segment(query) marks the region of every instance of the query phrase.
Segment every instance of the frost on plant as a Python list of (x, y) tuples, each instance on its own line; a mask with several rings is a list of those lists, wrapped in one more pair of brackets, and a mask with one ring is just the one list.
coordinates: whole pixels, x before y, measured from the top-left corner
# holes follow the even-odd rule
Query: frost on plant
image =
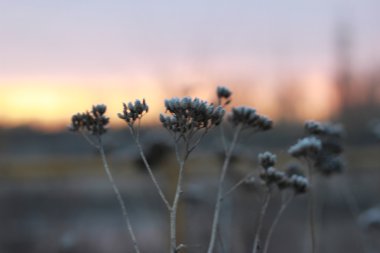
[(298, 142), (294, 145), (290, 147), (288, 151), (290, 155), (291, 155), (298, 158), (302, 157), (309, 158), (313, 158), (321, 151), (322, 147), (321, 141), (315, 137), (305, 137), (305, 138), (298, 140)]
[(268, 152), (262, 153), (261, 152), (258, 156), (259, 163), (263, 168), (268, 169), (270, 167), (274, 166), (276, 162), (276, 155), (273, 154), (267, 151)]
[(306, 121), (305, 124), (305, 131), (308, 136), (310, 136), (306, 138), (317, 138), (321, 144), (321, 148), (317, 155), (313, 157), (314, 159), (314, 168), (324, 175), (330, 175), (335, 173), (339, 173), (343, 171), (345, 166), (345, 162), (341, 156), (342, 152), (343, 152), (342, 139), (344, 135), (344, 130), (341, 124), (326, 123), (322, 123), (314, 121)]
[(183, 99), (175, 98), (165, 100), (165, 105), (166, 111), (170, 115), (160, 114), (160, 120), (164, 128), (165, 128), (175, 133), (179, 133), (180, 135), (184, 135), (189, 132), (196, 131), (202, 129), (209, 129), (220, 124), (222, 121), (225, 111), (221, 106), (216, 106), (216, 107), (212, 104), (210, 104), (206, 101), (201, 100), (197, 98), (184, 97)]
[(260, 115), (257, 114), (255, 109), (249, 107), (243, 106), (238, 106), (240, 107), (236, 107), (232, 108), (232, 112), (229, 117), (230, 122), (232, 122), (232, 124), (237, 125), (242, 124), (244, 127), (259, 131), (265, 131), (270, 130), (273, 126), (273, 122), (268, 118), (264, 116)]
[(105, 116), (106, 108), (107, 107), (103, 104), (99, 104), (92, 107), (92, 109), (90, 112), (78, 113), (72, 116), (71, 121), (71, 125), (68, 130), (75, 132), (83, 130), (85, 130), (89, 132), (94, 135), (101, 135), (107, 132), (106, 126), (109, 122), (109, 118)]
[(126, 122), (128, 125), (133, 126), (136, 120), (141, 119), (144, 114), (148, 113), (149, 109), (148, 105), (146, 103), (145, 99), (142, 100), (142, 102), (138, 99), (136, 99), (134, 103), (130, 102), (128, 104), (124, 103), (123, 104), (123, 111), (122, 113), (118, 113), (118, 117)]
[[(177, 234), (177, 221), (178, 207), (182, 197), (186, 163), (190, 154), (200, 143), (209, 130), (218, 127), (224, 148), (224, 161), (218, 176), (214, 210), (211, 228), (201, 228), (210, 232), (208, 246), (205, 252), (210, 253), (219, 252), (216, 245), (221, 244), (227, 235), (220, 235), (220, 222), (224, 199), (232, 192), (249, 179), (256, 178), (252, 182), (261, 188), (262, 200), (258, 214), (258, 222), (255, 228), (255, 233), (252, 237), (253, 242), (252, 253), (267, 253), (271, 236), (281, 215), (294, 197), (308, 192), (312, 196), (312, 172), (318, 172), (324, 176), (343, 171), (344, 163), (341, 155), (343, 151), (342, 140), (344, 133), (342, 125), (312, 121), (305, 122), (305, 136), (288, 149), (288, 154), (302, 161), (307, 161), (307, 177), (303, 172), (304, 168), (294, 165), (282, 169), (277, 163), (277, 156), (269, 151), (258, 154), (259, 168), (253, 170), (229, 189), (224, 188), (228, 186), (225, 182), (234, 150), (243, 131), (254, 133), (267, 131), (273, 128), (273, 121), (265, 116), (258, 114), (254, 108), (243, 106), (235, 106), (227, 113), (227, 107), (231, 102), (232, 91), (223, 86), (219, 86), (216, 90), (217, 103), (213, 104), (201, 99), (188, 97), (179, 98), (175, 97), (164, 101), (165, 111), (159, 115), (159, 122), (170, 134), (173, 138), (178, 167), (175, 191), (167, 194), (161, 187), (160, 182), (154, 174), (140, 141), (140, 123), (144, 115), (150, 111), (145, 99), (137, 99), (133, 102), (123, 103), (122, 111), (116, 115), (125, 122), (133, 138), (153, 184), (168, 212), (168, 241), (169, 247), (168, 252), (172, 253), (183, 252), (189, 248)], [(126, 206), (111, 173), (102, 142), (102, 137), (107, 131), (109, 119), (105, 114), (107, 107), (102, 104), (93, 106), (91, 110), (73, 115), (71, 119), (70, 131), (79, 132), (97, 149), (102, 159), (103, 165), (121, 208), (124, 219), (136, 253), (140, 252), (138, 244), (128, 215)], [(280, 205), (269, 222), (268, 228), (264, 230), (267, 209), (275, 194), (281, 197)], [(309, 217), (314, 251), (315, 245), (313, 210), (313, 205), (309, 205)], [(223, 119), (226, 114), (231, 132), (224, 131)], [(267, 231), (266, 237), (261, 231)]]
[(218, 105), (225, 107), (226, 106), (231, 103), (232, 100), (231, 99), (232, 92), (226, 87), (222, 86), (218, 86), (217, 89), (217, 93)]

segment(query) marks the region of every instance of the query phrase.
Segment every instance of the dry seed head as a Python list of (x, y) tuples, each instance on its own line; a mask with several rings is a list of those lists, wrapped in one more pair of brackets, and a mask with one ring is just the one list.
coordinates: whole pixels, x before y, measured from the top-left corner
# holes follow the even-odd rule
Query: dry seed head
[(95, 114), (103, 115), (106, 111), (106, 106), (103, 104), (97, 104), (99, 105), (94, 105), (92, 108), (92, 112), (95, 116)]
[(220, 100), (222, 98), (229, 99), (231, 97), (232, 93), (229, 89), (223, 86), (218, 86), (217, 89), (217, 96)]
[(306, 121), (304, 126), (307, 133), (310, 134), (314, 135), (318, 135), (322, 133), (324, 133), (325, 130), (323, 125), (319, 122), (310, 120), (311, 121)]
[[(286, 181), (287, 177), (285, 173), (276, 169), (277, 168), (271, 167), (267, 167), (269, 168), (264, 169), (260, 174), (261, 179), (267, 184), (265, 185), (275, 184), (279, 185), (281, 183), (285, 181)], [(280, 189), (282, 189), (281, 187)]]
[(273, 153), (266, 151), (268, 152), (261, 153), (258, 155), (258, 159), (260, 164), (264, 169), (268, 169), (269, 167), (273, 167), (275, 165), (276, 161), (276, 155), (272, 154)]
[(266, 117), (257, 114), (255, 109), (249, 107), (243, 106), (239, 106), (241, 107), (236, 107), (232, 108), (232, 112), (229, 117), (229, 120), (235, 125), (243, 124), (243, 126), (249, 127), (255, 129), (255, 130), (264, 131), (271, 129), (273, 125), (272, 121)]
[(92, 106), (92, 108), (91, 112), (78, 113), (72, 116), (71, 121), (71, 125), (69, 126), (69, 130), (75, 132), (83, 130), (89, 131), (91, 134), (96, 135), (101, 135), (105, 133), (107, 131), (106, 126), (109, 122), (109, 118), (104, 115), (106, 111), (106, 106), (103, 104), (98, 104), (100, 105), (96, 105)]
[(149, 107), (146, 103), (145, 99), (144, 98), (141, 102), (139, 99), (136, 99), (134, 103), (130, 102), (128, 104), (124, 103), (123, 104), (123, 111), (122, 113), (118, 113), (118, 117), (126, 122), (130, 125), (133, 125), (134, 123), (137, 119), (141, 119), (143, 115), (144, 115), (149, 111)]
[(303, 176), (296, 175), (292, 175), (290, 179), (291, 185), (295, 192), (299, 194), (304, 193), (308, 190), (309, 186), (309, 182), (307, 178)]
[(227, 88), (222, 86), (218, 86), (216, 92), (218, 101), (218, 105), (223, 106), (223, 107), (226, 106), (231, 103), (231, 98), (232, 92)]
[(175, 98), (165, 100), (165, 104), (166, 110), (170, 115), (166, 116), (160, 113), (160, 120), (164, 127), (172, 131), (176, 132), (185, 133), (191, 129), (195, 129), (210, 128), (217, 125), (221, 123), (225, 112), (223, 108), (220, 106), (215, 107), (213, 104), (208, 104), (208, 102), (197, 99), (199, 98), (192, 99), (189, 97), (185, 97), (181, 99), (174, 97)]
[(302, 139), (301, 139), (294, 145), (289, 148), (288, 153), (293, 156), (298, 158), (301, 157), (309, 157), (313, 156), (317, 154), (321, 151), (322, 147), (321, 141), (313, 136), (311, 137), (306, 137)]
[(305, 124), (305, 129), (307, 134), (310, 135), (324, 136), (331, 137), (336, 137), (340, 138), (344, 134), (344, 130), (342, 125), (341, 124), (327, 123), (323, 123), (310, 120), (312, 121), (306, 121)]

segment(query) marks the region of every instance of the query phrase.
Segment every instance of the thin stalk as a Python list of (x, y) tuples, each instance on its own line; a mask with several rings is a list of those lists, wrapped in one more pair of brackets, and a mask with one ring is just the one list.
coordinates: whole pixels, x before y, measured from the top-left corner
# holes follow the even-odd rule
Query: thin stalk
[[(178, 148), (178, 144), (177, 142), (175, 146), (176, 150), (176, 153), (177, 159), (179, 163), (179, 171), (177, 185), (173, 203), (170, 209), (170, 253), (174, 253), (178, 252), (177, 246), (176, 229), (176, 225), (177, 213), (178, 205), (182, 191), (183, 172), (184, 172), (185, 159), (181, 159)], [(186, 156), (187, 158), (187, 153)]]
[(157, 191), (168, 210), (170, 211), (171, 207), (169, 203), (158, 182), (147, 160), (140, 142), (139, 140), (139, 136), (135, 134), (135, 132), (133, 128), (131, 127), (129, 128), (137, 146), (140, 154), (141, 159), (142, 159), (145, 166), (155, 187), (156, 187)]
[(118, 201), (122, 211), (123, 217), (124, 215), (125, 223), (126, 225), (129, 233), (136, 253), (140, 253), (135, 234), (132, 226), (130, 220), (129, 216), (127, 212), (125, 204), (122, 198), (119, 190), (115, 183), (111, 172), (107, 161), (103, 146), (100, 137), (99, 138), (99, 149), (98, 149), (100, 153), (104, 168), (108, 177), (109, 181), (111, 184)]
[[(226, 140), (225, 133), (223, 125), (223, 124), (222, 122), (219, 126), (223, 146), (225, 155), (227, 154), (228, 149)], [(218, 105), (224, 107), (222, 104), (222, 99), (220, 98), (218, 98)]]
[(99, 145), (98, 145), (92, 140), (91, 139), (85, 132), (81, 131), (79, 131), (80, 133), (89, 144), (95, 148), (98, 149), (100, 148)]
[(226, 140), (224, 128), (222, 122), (219, 126), (221, 136), (222, 140), (223, 147), (224, 149), (224, 153), (227, 154), (228, 149)]
[(227, 191), (224, 193), (223, 198), (223, 199), (233, 192), (239, 187), (243, 184), (255, 174), (254, 172), (251, 172), (239, 181)]
[(281, 206), (274, 219), (270, 227), (264, 244), (263, 253), (266, 253), (268, 249), (270, 241), (274, 231), (275, 227), (276, 227), (279, 220), (285, 210), (286, 209), (293, 198), (293, 196), (292, 196), (288, 198), (288, 199), (281, 203)]
[(217, 234), (219, 240), (218, 241), (220, 246), (220, 250), (221, 252), (219, 253), (224, 253), (226, 252), (226, 248), (224, 244), (222, 238), (224, 237), (222, 237), (220, 229), (218, 229)]
[(309, 198), (308, 208), (309, 218), (310, 237), (311, 239), (311, 252), (314, 253), (316, 252), (316, 235), (315, 212), (314, 193), (314, 186), (312, 168), (311, 160), (307, 159), (307, 164), (308, 178), (310, 183)]
[(267, 192), (266, 192), (264, 201), (261, 207), (258, 223), (257, 229), (255, 234), (253, 246), (252, 253), (257, 253), (259, 249), (260, 243), (260, 235), (262, 228), (264, 218), (270, 201), (271, 195), (271, 191), (269, 188)]
[(221, 203), (223, 199), (223, 184), (230, 161), (232, 154), (237, 142), (240, 133), (243, 125), (239, 125), (236, 129), (231, 145), (228, 150), (224, 161), (219, 180), (218, 187), (217, 198), (215, 207), (210, 239), (209, 245), (207, 253), (213, 253), (213, 249), (214, 249), (219, 221), (220, 211), (221, 207)]

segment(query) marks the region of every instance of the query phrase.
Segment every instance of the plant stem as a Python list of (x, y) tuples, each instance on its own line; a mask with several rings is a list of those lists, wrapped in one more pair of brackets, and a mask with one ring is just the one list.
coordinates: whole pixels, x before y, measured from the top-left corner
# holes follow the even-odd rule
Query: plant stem
[(261, 207), (260, 214), (258, 222), (257, 230), (256, 231), (253, 246), (252, 253), (257, 253), (259, 249), (260, 245), (260, 235), (263, 223), (263, 222), (267, 209), (271, 196), (271, 191), (268, 187), (268, 191), (266, 192), (264, 201)]
[(314, 253), (316, 252), (316, 235), (315, 231), (316, 227), (315, 220), (315, 215), (314, 196), (314, 187), (313, 182), (312, 165), (311, 161), (307, 158), (308, 177), (310, 185), (309, 196), (308, 210), (309, 214), (309, 226), (310, 230), (311, 246), (311, 252)]
[(171, 208), (171, 207), (160, 186), (159, 185), (157, 180), (147, 160), (140, 142), (139, 140), (139, 136), (135, 134), (134, 128), (130, 127), (129, 128), (137, 146), (141, 157), (146, 168), (149, 174), (151, 179), (157, 190), (161, 198), (168, 210), (169, 212)]
[[(179, 171), (176, 190), (174, 198), (173, 203), (169, 210), (170, 216), (170, 252), (172, 253), (176, 253), (177, 251), (176, 225), (177, 213), (178, 205), (181, 193), (182, 193), (182, 186), (184, 167), (185, 163), (185, 159), (181, 159), (179, 152), (178, 142), (175, 146), (177, 159), (179, 163)], [(186, 157), (189, 155), (187, 154), (184, 156)]]
[(109, 180), (112, 186), (122, 211), (128, 231), (129, 233), (136, 253), (140, 253), (140, 252), (134, 232), (127, 212), (126, 207), (119, 190), (115, 183), (111, 172), (107, 161), (103, 146), (101, 140), (100, 136), (99, 138), (99, 144), (98, 149), (100, 153), (103, 164), (105, 170)]
[(224, 161), (219, 180), (218, 187), (217, 198), (215, 207), (214, 212), (213, 222), (212, 224), (211, 235), (208, 249), (207, 253), (212, 253), (215, 245), (216, 236), (219, 222), (219, 217), (220, 213), (221, 203), (223, 199), (223, 184), (230, 161), (232, 154), (237, 142), (239, 134), (240, 134), (242, 127), (242, 125), (238, 125), (236, 129), (234, 135), (231, 145), (228, 150)]
[(219, 127), (222, 140), (223, 148), (225, 154), (227, 154), (228, 148), (227, 149), (227, 144), (225, 134), (224, 128), (222, 123), (221, 125), (220, 123)]
[(227, 191), (224, 194), (222, 198), (224, 199), (227, 196), (233, 192), (239, 187), (243, 184), (255, 174), (254, 172), (251, 172), (239, 181)]
[(266, 238), (264, 246), (263, 253), (266, 253), (268, 249), (271, 238), (275, 228), (280, 218), (287, 207), (293, 198), (293, 196), (292, 196), (288, 198), (288, 199), (281, 203), (281, 206), (274, 219), (269, 229), (268, 234)]

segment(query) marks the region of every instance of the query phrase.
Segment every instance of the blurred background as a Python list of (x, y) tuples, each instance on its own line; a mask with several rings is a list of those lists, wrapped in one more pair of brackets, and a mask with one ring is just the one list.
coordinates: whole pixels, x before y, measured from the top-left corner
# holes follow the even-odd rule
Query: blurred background
[[(238, 181), (249, 170), (257, 167), (256, 157), (259, 152), (270, 150), (279, 156), (279, 168), (293, 162), (286, 150), (303, 135), (303, 121), (311, 119), (343, 123), (345, 130), (345, 156), (347, 167), (342, 175), (326, 178), (317, 178), (319, 212), (318, 225), (318, 252), (380, 252), (380, 167), (380, 109), (380, 1), (374, 0), (264, 1), (120, 1), (81, 0), (77, 1), (0, 1), (0, 252), (130, 252), (131, 244), (122, 222), (120, 211), (97, 154), (81, 136), (66, 131), (72, 114), (90, 109), (93, 104), (106, 103), (111, 120), (109, 133), (105, 137), (105, 145), (112, 169), (126, 201), (140, 242), (145, 252), (165, 252), (167, 245), (167, 214), (144, 169), (126, 126), (116, 115), (122, 108), (122, 102), (145, 98), (151, 110), (143, 119), (142, 142), (158, 178), (168, 195), (172, 196), (177, 167), (169, 134), (161, 129), (157, 115), (164, 110), (163, 99), (175, 96), (195, 96), (215, 102), (217, 85), (229, 87), (233, 93), (232, 106), (248, 105), (274, 120), (275, 128), (268, 133), (245, 137), (237, 148), (229, 177), (229, 184)], [(190, 247), (185, 252), (204, 252), (208, 239), (216, 187), (216, 176), (221, 163), (221, 141), (218, 131), (212, 131), (189, 160), (184, 196), (179, 219), (180, 239)], [(226, 201), (223, 218), (224, 247), (234, 252), (250, 252), (259, 202), (255, 188), (246, 186)], [(280, 222), (269, 251), (303, 252), (307, 247), (306, 196), (295, 199)], [(280, 200), (273, 199), (273, 211)]]

